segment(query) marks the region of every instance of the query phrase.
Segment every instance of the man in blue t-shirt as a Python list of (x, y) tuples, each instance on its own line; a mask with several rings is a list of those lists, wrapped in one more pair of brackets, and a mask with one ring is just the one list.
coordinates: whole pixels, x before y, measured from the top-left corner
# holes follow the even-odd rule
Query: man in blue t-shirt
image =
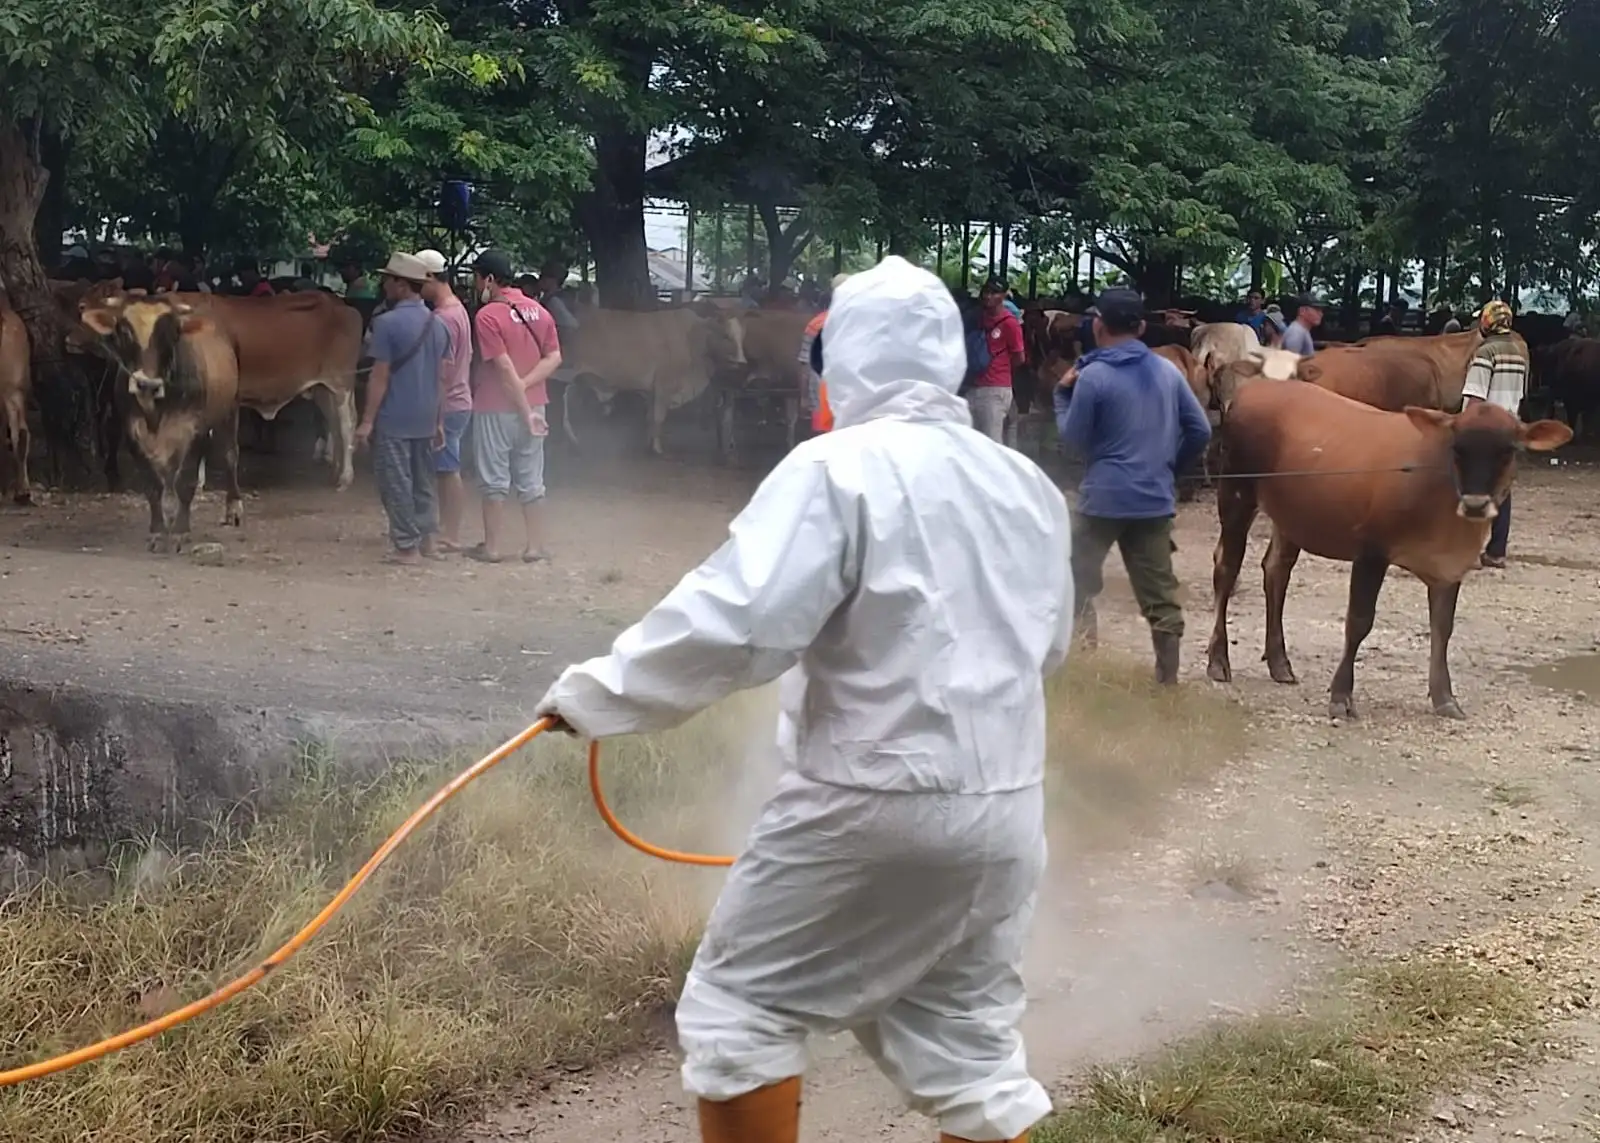
[(375, 479), (390, 523), (391, 563), (414, 564), (425, 558), (441, 558), (436, 546), (438, 511), (434, 450), (443, 440), (444, 363), (451, 349), (448, 328), (423, 304), (422, 293), (429, 267), (414, 255), (396, 252), (382, 271), (382, 290), (391, 307), (374, 317), (369, 337), (372, 362), (362, 420), (356, 431), (357, 446), (372, 445)]
[(1253, 289), (1248, 292), (1245, 307), (1236, 315), (1235, 322), (1249, 326), (1254, 331), (1259, 341), (1265, 341), (1263, 332), (1267, 322), (1267, 316), (1264, 308), (1265, 296), (1260, 289)]
[(1133, 290), (1117, 289), (1101, 293), (1093, 332), (1098, 349), (1085, 355), (1062, 380), (1054, 399), (1062, 445), (1088, 461), (1073, 516), (1071, 560), (1076, 596), (1077, 628), (1091, 645), (1098, 634), (1093, 601), (1103, 587), (1103, 564), (1113, 544), (1120, 549), (1134, 595), (1152, 631), (1158, 683), (1176, 684), (1184, 619), (1172, 560), (1176, 478), (1203, 455), (1211, 435), (1206, 415), (1181, 372), (1138, 340), (1144, 331), (1143, 299)]

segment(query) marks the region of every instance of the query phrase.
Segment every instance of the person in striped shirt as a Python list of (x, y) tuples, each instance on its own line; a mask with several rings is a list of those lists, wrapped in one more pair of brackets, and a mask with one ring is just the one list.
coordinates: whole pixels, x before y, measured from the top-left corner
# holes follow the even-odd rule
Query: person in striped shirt
[[(1525, 344), (1512, 333), (1513, 313), (1505, 302), (1495, 299), (1485, 304), (1479, 315), (1479, 329), (1484, 339), (1469, 364), (1463, 387), (1463, 402), (1484, 401), (1495, 404), (1517, 417), (1527, 389), (1529, 362)], [(1511, 500), (1509, 494), (1499, 506), (1491, 528), (1490, 537), (1480, 561), (1485, 568), (1505, 568), (1511, 518)]]

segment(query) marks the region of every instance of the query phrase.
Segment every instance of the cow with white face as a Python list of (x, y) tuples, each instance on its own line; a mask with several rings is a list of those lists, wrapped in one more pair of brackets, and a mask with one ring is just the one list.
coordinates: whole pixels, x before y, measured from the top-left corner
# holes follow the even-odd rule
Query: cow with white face
[(150, 550), (158, 552), (180, 552), (190, 533), (190, 510), (207, 446), (214, 446), (212, 462), (222, 470), (226, 499), (224, 525), (242, 525), (242, 503), (238, 483), (238, 451), (239, 369), (233, 344), (210, 319), (169, 296), (110, 298), (82, 313), (83, 323), (100, 335), (119, 372), (113, 393), (135, 455), (147, 471), (147, 494), (150, 506)]

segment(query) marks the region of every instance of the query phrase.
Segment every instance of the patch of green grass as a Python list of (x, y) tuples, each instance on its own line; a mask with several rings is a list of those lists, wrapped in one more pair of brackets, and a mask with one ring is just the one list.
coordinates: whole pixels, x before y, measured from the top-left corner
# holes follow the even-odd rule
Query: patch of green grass
[[(618, 843), (601, 825), (590, 800), (580, 744), (550, 735), (467, 790), (407, 844), (322, 935), (256, 990), (156, 1041), (57, 1077), (0, 1091), (0, 1138), (56, 1143), (103, 1139), (127, 1143), (367, 1143), (457, 1119), (520, 1077), (557, 1065), (586, 1066), (638, 1044), (648, 1024), (674, 999), (703, 918), (708, 874), (655, 863)], [(470, 757), (398, 764), (376, 779), (354, 780), (325, 744), (305, 743), (295, 797), (195, 852), (169, 852), (152, 842), (126, 845), (105, 868), (51, 879), (0, 907), (0, 1067), (36, 1060), (122, 1030), (195, 998), (256, 963), (310, 919), (387, 834)], [(1079, 657), (1049, 685), (1051, 788), (1066, 844), (1117, 844), (1154, 821), (1165, 794), (1222, 766), (1243, 744), (1243, 711), (1205, 687), (1156, 690), (1147, 665), (1104, 653)], [(606, 743), (603, 773), (609, 799), (626, 823), (654, 841), (695, 850), (730, 832), (731, 792), (752, 744), (772, 741), (771, 694), (729, 702), (674, 734)]]
[(1431, 1095), (1451, 1078), (1518, 1051), (1537, 1018), (1537, 1006), (1518, 983), (1489, 969), (1440, 958), (1382, 964), (1341, 978), (1342, 996), (1325, 998), (1300, 1013), (1222, 1024), (1144, 1061), (1092, 1073), (1058, 1114), (1034, 1131), (1033, 1143), (1284, 1143), (1288, 1141), (1360, 1141), (1393, 1137), (1422, 1111)]
[[(650, 861), (617, 843), (592, 811), (580, 744), (552, 734), (467, 789), (406, 845), (321, 935), (258, 988), (148, 1044), (73, 1071), (0, 1091), (0, 1138), (46, 1143), (104, 1139), (128, 1143), (254, 1143), (272, 1141), (368, 1142), (451, 1118), (514, 1079), (555, 1065), (588, 1063), (631, 1046), (675, 996), (702, 918), (696, 874)], [(106, 869), (48, 881), (0, 906), (0, 1064), (14, 1066), (87, 1044), (175, 1008), (252, 966), (304, 924), (414, 807), (471, 758), (397, 764), (375, 780), (355, 781), (322, 752), (307, 751), (296, 794), (245, 833), (221, 837), (194, 853), (128, 846)], [(707, 785), (743, 761), (746, 727), (735, 706), (669, 735), (607, 744), (604, 775), (609, 797), (624, 820), (655, 838), (694, 847), (712, 807), (696, 809)]]

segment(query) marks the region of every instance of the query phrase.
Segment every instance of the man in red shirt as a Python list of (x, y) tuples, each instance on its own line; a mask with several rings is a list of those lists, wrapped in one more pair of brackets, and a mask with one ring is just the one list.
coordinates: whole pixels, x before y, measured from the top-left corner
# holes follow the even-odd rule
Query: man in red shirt
[(531, 563), (549, 558), (543, 544), (544, 447), (549, 428), (544, 414), (548, 402), (547, 380), (562, 362), (555, 320), (545, 308), (511, 284), (515, 275), (508, 254), (491, 249), (480, 256), (474, 265), (476, 289), (481, 306), (474, 319), (479, 355), (472, 381), (474, 468), (483, 492), (484, 542), (467, 553), (480, 562), (499, 563), (505, 558), (504, 530), (505, 500), (513, 491), (522, 506), (526, 532), (522, 560)]
[(966, 396), (974, 427), (998, 443), (1012, 445), (1015, 431), (1013, 411), (1013, 373), (1025, 363), (1024, 343), (1021, 325), (1005, 306), (1008, 290), (1005, 281), (992, 277), (985, 282), (980, 294), (980, 325), (984, 333), (990, 357), (988, 368), (972, 385)]

